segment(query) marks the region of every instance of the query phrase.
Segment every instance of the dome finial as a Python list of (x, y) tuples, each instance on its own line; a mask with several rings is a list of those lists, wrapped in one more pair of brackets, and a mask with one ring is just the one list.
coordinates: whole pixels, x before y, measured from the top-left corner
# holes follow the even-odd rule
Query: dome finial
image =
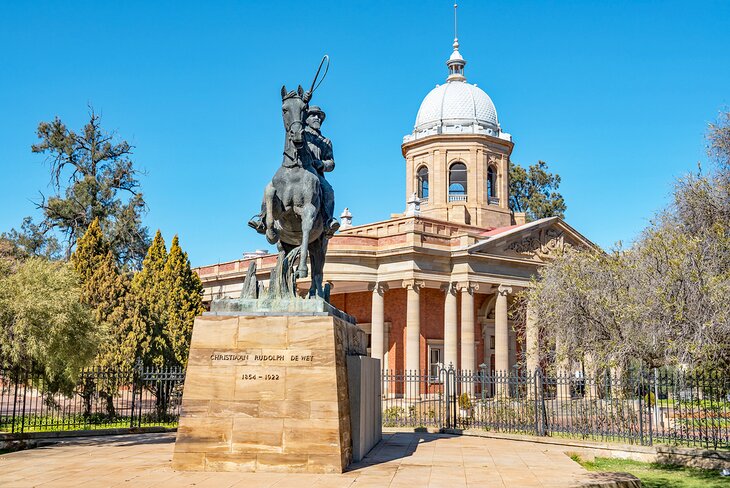
[(456, 2), (454, 5), (454, 41), (453, 46), (455, 51), (457, 51), (459, 46), (458, 39), (458, 32), (457, 11), (458, 5)]
[(464, 72), (464, 67), (466, 63), (459, 52), (457, 12), (458, 4), (454, 3), (454, 36), (453, 48), (454, 50), (446, 64), (449, 69), (449, 76), (447, 77), (447, 81), (465, 81)]

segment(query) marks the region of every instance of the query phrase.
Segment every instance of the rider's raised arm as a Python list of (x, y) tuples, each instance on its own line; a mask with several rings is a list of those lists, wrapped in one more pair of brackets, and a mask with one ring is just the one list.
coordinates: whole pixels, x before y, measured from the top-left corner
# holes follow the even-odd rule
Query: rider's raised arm
[(324, 147), (322, 148), (321, 159), (323, 167), (323, 171), (328, 172), (333, 171), (335, 167), (335, 163), (333, 155), (332, 143), (328, 138), (324, 138)]

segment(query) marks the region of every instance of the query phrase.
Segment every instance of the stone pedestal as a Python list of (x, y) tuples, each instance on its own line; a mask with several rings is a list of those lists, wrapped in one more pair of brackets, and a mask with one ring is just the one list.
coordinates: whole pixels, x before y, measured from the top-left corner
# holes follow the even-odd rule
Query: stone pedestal
[(352, 447), (346, 355), (365, 354), (364, 332), (346, 319), (324, 311), (277, 313), (227, 312), (195, 318), (179, 426), (172, 464), (174, 469), (217, 471), (273, 471), (327, 473), (341, 473), (352, 460)]

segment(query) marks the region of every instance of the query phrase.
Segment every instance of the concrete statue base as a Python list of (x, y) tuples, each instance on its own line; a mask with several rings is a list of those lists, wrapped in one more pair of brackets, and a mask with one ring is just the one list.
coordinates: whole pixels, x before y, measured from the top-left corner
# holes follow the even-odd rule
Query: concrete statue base
[[(372, 370), (379, 372), (379, 364), (373, 367), (373, 359), (365, 357), (366, 336), (355, 324), (328, 312), (230, 312), (209, 313), (195, 320), (185, 383), (180, 420), (172, 464), (174, 469), (216, 471), (272, 471), (326, 473), (341, 473), (353, 459), (353, 451), (359, 458), (380, 439), (380, 426), (365, 425), (360, 417), (379, 416), (379, 375), (372, 376)], [(355, 446), (353, 450), (353, 428), (351, 424), (351, 402), (357, 419)], [(360, 386), (348, 388), (348, 362), (352, 364), (349, 373)], [(373, 390), (377, 386), (376, 398), (362, 398), (361, 393)], [(348, 360), (347, 355), (361, 358), (357, 361)], [(372, 405), (378, 405), (377, 412), (370, 412)]]

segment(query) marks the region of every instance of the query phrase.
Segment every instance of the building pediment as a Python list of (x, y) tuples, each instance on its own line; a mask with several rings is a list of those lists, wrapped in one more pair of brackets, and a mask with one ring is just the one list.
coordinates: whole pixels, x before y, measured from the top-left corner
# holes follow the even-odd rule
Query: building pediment
[(509, 258), (543, 262), (564, 251), (567, 247), (580, 248), (596, 248), (597, 246), (556, 216), (517, 226), (512, 226), (507, 228), (490, 231), (488, 236), (468, 248), (469, 254), (484, 254), (501, 256)]

